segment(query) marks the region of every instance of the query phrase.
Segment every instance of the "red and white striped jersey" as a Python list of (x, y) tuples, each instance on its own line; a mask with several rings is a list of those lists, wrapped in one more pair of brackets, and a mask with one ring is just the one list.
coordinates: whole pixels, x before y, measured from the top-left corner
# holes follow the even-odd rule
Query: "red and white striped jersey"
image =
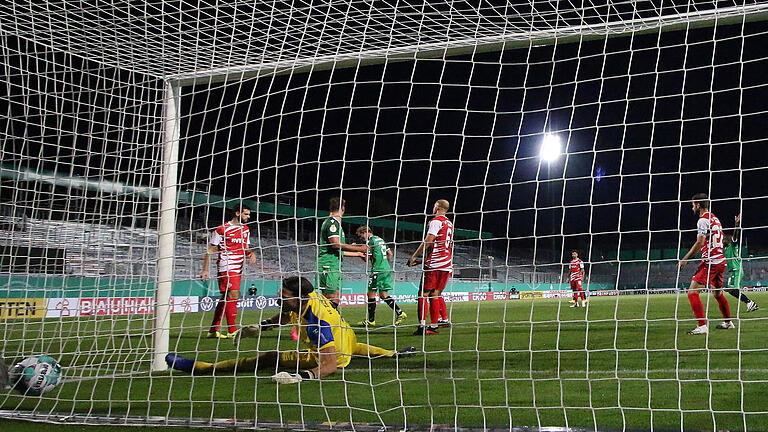
[(227, 222), (217, 228), (212, 234), (210, 240), (210, 245), (217, 246), (219, 250), (218, 258), (217, 262), (219, 274), (228, 274), (230, 275), (241, 274), (244, 262), (245, 254), (249, 247), (250, 243), (250, 233), (248, 227), (244, 225), (235, 225), (230, 222)]
[(570, 267), (570, 281), (582, 281), (581, 271), (584, 269), (584, 264), (582, 260), (578, 258), (571, 260), (569, 267)]
[(712, 212), (706, 212), (698, 218), (697, 227), (697, 234), (705, 237), (705, 241), (701, 249), (701, 254), (702, 262), (710, 264), (720, 264), (726, 261), (723, 249), (723, 233), (722, 226), (718, 218)]
[(427, 233), (436, 236), (431, 251), (425, 262), (426, 269), (432, 269), (444, 271), (452, 271), (453, 224), (445, 215), (440, 215), (433, 218), (429, 223)]

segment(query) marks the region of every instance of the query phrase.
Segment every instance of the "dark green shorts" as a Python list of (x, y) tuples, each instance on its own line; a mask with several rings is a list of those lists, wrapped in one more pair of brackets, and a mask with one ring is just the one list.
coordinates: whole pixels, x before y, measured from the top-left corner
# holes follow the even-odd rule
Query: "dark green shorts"
[(331, 269), (330, 266), (322, 266), (319, 270), (317, 288), (326, 293), (334, 293), (340, 290), (341, 272), (335, 269)]
[(378, 292), (387, 291), (391, 290), (394, 286), (392, 274), (387, 272), (388, 273), (376, 273), (372, 274), (369, 278), (368, 289), (369, 292), (373, 292), (378, 291)]
[(742, 281), (743, 277), (743, 270), (736, 270), (734, 271), (729, 271), (727, 274), (726, 284), (725, 286), (729, 288), (741, 288)]

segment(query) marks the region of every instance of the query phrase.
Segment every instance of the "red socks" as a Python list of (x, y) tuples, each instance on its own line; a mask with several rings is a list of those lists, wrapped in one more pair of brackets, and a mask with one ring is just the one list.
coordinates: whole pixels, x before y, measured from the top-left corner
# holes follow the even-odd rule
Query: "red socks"
[(419, 322), (422, 323), (426, 320), (426, 317), (428, 305), (427, 298), (423, 297), (424, 296), (419, 296), (417, 300), (417, 313)]
[(438, 295), (429, 299), (430, 303), (430, 318), (432, 324), (437, 324), (438, 320), (441, 316), (441, 312), (442, 308), (441, 303), (441, 299)]
[(237, 299), (227, 299), (225, 302), (225, 313), (227, 320), (229, 333), (234, 333), (237, 329), (236, 325), (237, 305)]
[(440, 306), (440, 315), (444, 320), (448, 320), (447, 308), (446, 303), (444, 299), (441, 294), (439, 298)]
[(707, 322), (705, 318), (704, 308), (699, 296), (698, 292), (693, 291), (688, 293), (688, 296), (694, 315), (697, 319), (699, 326), (706, 325)]
[(721, 293), (721, 295), (715, 297), (718, 303), (721, 312), (723, 316), (726, 320), (730, 319), (730, 315), (729, 304), (726, 298), (725, 297), (724, 293)]
[(209, 330), (212, 333), (218, 331), (222, 318), (223, 313), (225, 308), (225, 301), (221, 300), (217, 302), (217, 303), (212, 324)]

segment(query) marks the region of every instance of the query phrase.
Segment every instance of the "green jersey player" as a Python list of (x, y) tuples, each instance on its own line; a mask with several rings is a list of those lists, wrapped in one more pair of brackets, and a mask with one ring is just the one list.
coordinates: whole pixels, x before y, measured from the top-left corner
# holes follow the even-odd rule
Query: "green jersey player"
[(356, 232), (357, 236), (365, 240), (369, 250), (367, 257), (370, 268), (367, 298), (368, 318), (360, 322), (359, 325), (366, 326), (375, 326), (376, 294), (378, 293), (380, 299), (393, 309), (395, 315), (393, 323), (397, 325), (401, 324), (407, 316), (399, 307), (393, 298), (389, 295), (389, 291), (393, 288), (394, 284), (390, 263), (393, 255), (391, 250), (383, 239), (373, 234), (372, 230), (367, 226), (360, 226)]
[(368, 250), (367, 245), (354, 245), (346, 244), (346, 238), (341, 223), (341, 219), (345, 212), (345, 200), (335, 197), (330, 200), (329, 207), (330, 214), (323, 222), (320, 230), (318, 256), (318, 287), (334, 308), (338, 308), (340, 300), (339, 294), (340, 288), (343, 256), (356, 256), (364, 258)]
[(741, 215), (734, 216), (735, 226), (730, 236), (726, 235), (724, 239), (724, 254), (727, 260), (726, 291), (731, 295), (747, 305), (746, 312), (751, 312), (759, 309), (759, 307), (755, 302), (751, 300), (740, 290), (743, 276), (743, 270), (740, 251), (741, 247), (739, 240), (740, 234), (740, 223)]

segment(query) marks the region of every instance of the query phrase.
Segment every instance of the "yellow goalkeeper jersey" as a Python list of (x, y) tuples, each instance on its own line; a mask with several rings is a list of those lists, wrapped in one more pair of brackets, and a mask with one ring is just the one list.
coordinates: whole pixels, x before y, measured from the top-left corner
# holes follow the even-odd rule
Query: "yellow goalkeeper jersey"
[(312, 291), (301, 315), (291, 314), (292, 321), (299, 324), (300, 330), (300, 336), (302, 340), (310, 344), (313, 349), (320, 350), (334, 345), (337, 354), (337, 367), (342, 368), (349, 364), (357, 344), (356, 335), (350, 326), (341, 316), (337, 310), (330, 305), (330, 301), (321, 294)]

